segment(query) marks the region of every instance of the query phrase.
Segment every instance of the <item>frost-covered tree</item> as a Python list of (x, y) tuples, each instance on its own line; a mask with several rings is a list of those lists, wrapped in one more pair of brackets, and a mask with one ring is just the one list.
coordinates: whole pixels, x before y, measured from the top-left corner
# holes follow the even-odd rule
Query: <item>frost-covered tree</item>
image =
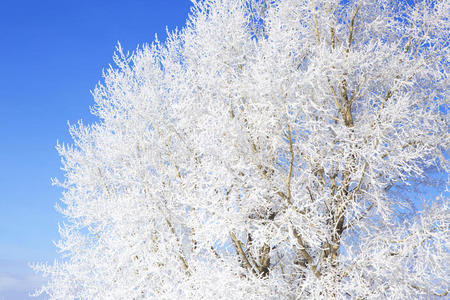
[[(287, 0), (196, 0), (184, 29), (171, 33), (163, 44), (157, 41), (126, 56), (119, 45), (114, 60), (117, 66), (105, 71), (104, 80), (94, 91), (95, 106), (91, 109), (99, 119), (96, 124), (71, 126), (74, 145), (58, 145), (66, 178), (57, 184), (65, 189), (60, 210), (67, 222), (60, 229), (61, 260), (51, 265), (36, 265), (50, 280), (41, 290), (53, 299), (397, 299), (446, 296), (450, 285), (450, 220), (448, 200), (448, 131), (449, 1), (349, 0), (345, 1)], [(421, 197), (425, 205), (417, 205)]]

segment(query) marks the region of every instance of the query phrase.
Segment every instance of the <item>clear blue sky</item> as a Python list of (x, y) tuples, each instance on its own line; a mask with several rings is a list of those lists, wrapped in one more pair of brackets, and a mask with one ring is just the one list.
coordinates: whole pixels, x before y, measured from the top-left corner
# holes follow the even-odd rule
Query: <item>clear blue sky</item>
[(67, 122), (73, 123), (80, 119), (89, 122), (95, 121), (88, 111), (93, 102), (90, 92), (101, 78), (102, 70), (112, 63), (112, 55), (119, 40), (125, 50), (132, 51), (140, 44), (153, 41), (155, 32), (164, 40), (166, 25), (170, 30), (184, 25), (190, 6), (189, 0), (135, 0), (121, 1), (115, 0), (41, 1), (2, 0), (0, 7), (0, 174), (0, 300), (28, 299), (26, 289), (39, 284), (39, 280), (27, 267), (27, 262), (52, 261), (56, 256), (56, 250), (51, 241), (58, 239), (57, 224), (63, 221), (53, 207), (61, 195), (61, 190), (51, 186), (50, 177), (62, 177), (59, 158), (55, 148), (57, 140), (67, 142), (71, 141), (68, 135)]

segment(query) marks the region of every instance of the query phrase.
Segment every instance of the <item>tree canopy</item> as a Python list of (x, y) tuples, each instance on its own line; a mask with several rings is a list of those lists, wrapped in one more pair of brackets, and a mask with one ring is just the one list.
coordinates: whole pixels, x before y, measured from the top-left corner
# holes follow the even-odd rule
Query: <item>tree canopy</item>
[[(60, 262), (34, 266), (50, 279), (41, 291), (54, 299), (351, 299), (400, 299), (446, 295), (449, 287), (449, 250), (448, 163), (448, 91), (449, 1), (403, 1), (209, 0), (195, 1), (185, 27), (170, 34), (166, 41), (145, 45), (131, 54), (125, 54), (119, 45), (114, 58), (116, 66), (105, 71), (103, 82), (93, 92), (95, 103), (92, 109), (99, 121), (88, 126), (80, 122), (70, 127), (74, 145), (58, 145), (65, 173), (64, 181), (54, 181), (65, 189), (59, 209), (65, 218), (58, 247), (62, 254)], [(421, 196), (425, 204), (417, 207)]]

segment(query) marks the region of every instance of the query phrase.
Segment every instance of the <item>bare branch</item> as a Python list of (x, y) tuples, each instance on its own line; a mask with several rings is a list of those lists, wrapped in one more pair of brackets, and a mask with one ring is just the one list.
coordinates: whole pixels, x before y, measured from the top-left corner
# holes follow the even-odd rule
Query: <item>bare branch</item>
[(165, 219), (171, 232), (174, 236), (178, 244), (180, 250), (179, 251), (179, 258), (182, 263), (185, 270), (189, 272), (189, 266), (187, 262), (187, 261), (182, 253), (180, 240), (179, 239), (170, 221), (169, 221), (168, 218)]
[(233, 242), (235, 246), (236, 251), (238, 252), (241, 258), (248, 270), (250, 270), (255, 276), (259, 275), (257, 273), (252, 266), (247, 257), (242, 247), (242, 243), (239, 241), (234, 233), (235, 232), (231, 232), (231, 237)]
[(359, 4), (358, 4), (351, 18), (350, 25), (350, 29), (348, 41), (348, 49), (350, 49), (353, 41), (354, 29), (354, 24), (355, 18), (359, 10)]
[(292, 226), (292, 230), (293, 234), (296, 239), (299, 246), (299, 250), (301, 254), (307, 262), (314, 274), (318, 279), (321, 277), (321, 273), (317, 269), (313, 262), (313, 259), (307, 251), (304, 243), (301, 237), (298, 233), (296, 229)]
[(314, 17), (315, 29), (315, 33), (318, 44), (319, 45), (321, 44), (320, 40), (319, 31), (318, 22), (316, 13), (314, 13)]
[(430, 294), (434, 296), (440, 297), (444, 297), (448, 295), (449, 290), (446, 290), (446, 291), (442, 293), (438, 293), (433, 291), (430, 291), (424, 288), (420, 287), (416, 285), (411, 285), (411, 287), (417, 290), (419, 290), (426, 293), (426, 294)]

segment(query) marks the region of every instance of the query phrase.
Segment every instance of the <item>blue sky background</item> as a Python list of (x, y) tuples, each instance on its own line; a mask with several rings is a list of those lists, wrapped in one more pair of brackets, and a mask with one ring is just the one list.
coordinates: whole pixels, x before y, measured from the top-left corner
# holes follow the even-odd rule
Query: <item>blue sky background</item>
[(28, 291), (40, 285), (42, 281), (26, 266), (29, 262), (52, 261), (58, 256), (52, 242), (58, 239), (57, 224), (63, 220), (53, 208), (61, 195), (61, 189), (51, 186), (50, 177), (62, 177), (59, 157), (55, 149), (56, 141), (71, 142), (68, 132), (67, 121), (73, 123), (80, 119), (88, 123), (95, 121), (88, 111), (93, 102), (90, 92), (101, 78), (102, 70), (112, 63), (112, 56), (118, 40), (126, 51), (132, 51), (140, 44), (153, 41), (155, 32), (163, 41), (166, 25), (170, 30), (184, 25), (190, 6), (189, 0), (136, 0), (120, 1), (116, 0), (38, 1), (2, 0), (0, 6), (0, 188), (0, 300), (28, 299)]

